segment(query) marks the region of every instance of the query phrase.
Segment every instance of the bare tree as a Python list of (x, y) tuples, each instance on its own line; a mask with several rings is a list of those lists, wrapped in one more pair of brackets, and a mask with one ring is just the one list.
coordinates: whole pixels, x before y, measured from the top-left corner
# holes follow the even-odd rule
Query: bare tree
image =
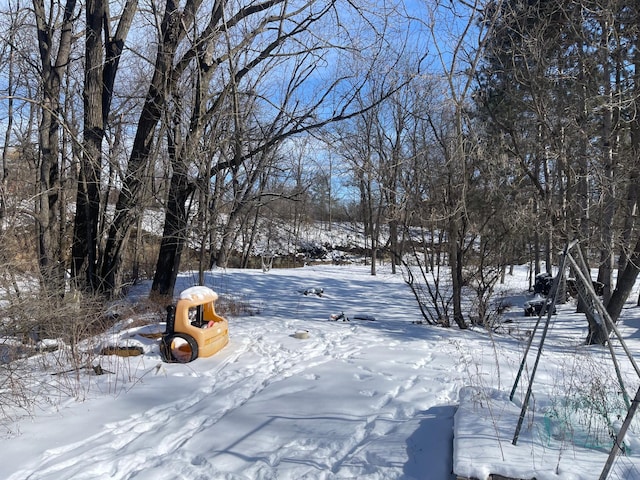
[(355, 217), (362, 224), (365, 242), (365, 248), (370, 250), (371, 264), (371, 274), (375, 276), (379, 248), (382, 211), (382, 199), (378, 174), (376, 153), (373, 139), (375, 135), (377, 114), (379, 105), (372, 109), (367, 111), (353, 120), (349, 126), (341, 127), (337, 130), (339, 153), (349, 164), (354, 185), (359, 193), (359, 214)]
[(132, 23), (137, 6), (137, 0), (130, 0), (124, 5), (115, 33), (112, 29), (109, 2), (89, 0), (86, 5), (85, 20), (84, 114), (83, 145), (77, 188), (76, 207), (72, 250), (71, 274), (77, 281), (84, 272), (84, 285), (95, 291), (99, 285), (96, 269), (98, 242), (100, 234), (101, 186), (103, 165), (102, 146), (110, 114), (116, 76), (125, 41)]
[(139, 118), (129, 158), (116, 204), (114, 218), (110, 226), (107, 240), (104, 249), (98, 261), (101, 288), (113, 295), (117, 295), (121, 289), (122, 277), (121, 263), (132, 228), (141, 216), (145, 206), (142, 202), (142, 196), (148, 185), (148, 169), (156, 139), (155, 130), (163, 114), (167, 97), (175, 80), (172, 71), (175, 53), (194, 21), (197, 8), (200, 2), (188, 1), (182, 13), (175, 2), (167, 0), (160, 26), (160, 36), (153, 74)]
[(16, 32), (16, 28), (9, 26), (8, 35), (6, 46), (6, 50), (1, 53), (0, 61), (4, 64), (8, 65), (7, 76), (6, 94), (7, 100), (7, 109), (6, 130), (4, 136), (4, 142), (2, 150), (2, 159), (0, 175), (0, 235), (3, 232), (7, 206), (7, 181), (9, 173), (8, 162), (12, 135), (11, 135), (14, 119), (14, 109), (13, 107), (15, 87), (14, 82), (14, 70), (16, 58), (15, 51), (16, 47), (15, 42)]
[[(405, 86), (346, 125), (337, 129), (335, 134), (337, 138), (336, 145), (338, 154), (347, 161), (360, 198), (360, 214), (358, 218), (363, 224), (365, 237), (371, 258), (371, 274), (376, 275), (376, 266), (382, 254), (387, 251), (390, 255), (393, 274), (399, 262), (402, 253), (399, 242), (402, 196), (400, 189), (401, 174), (407, 166), (403, 153), (406, 125), (412, 108), (403, 97), (411, 82), (399, 82)], [(375, 82), (372, 82), (372, 91), (375, 92)], [(388, 239), (386, 246), (383, 239), (386, 235)]]
[(74, 38), (74, 24), (76, 17), (76, 0), (68, 0), (60, 9), (57, 3), (47, 5), (41, 0), (33, 0), (33, 5), (38, 42), (41, 76), (42, 98), (40, 109), (41, 116), (38, 139), (39, 157), (37, 184), (37, 198), (36, 213), (38, 236), (38, 254), (40, 270), (43, 278), (43, 287), (59, 293), (63, 292), (64, 272), (64, 265), (59, 234), (60, 222), (65, 220), (59, 218), (58, 204), (60, 189), (59, 147), (62, 113), (60, 99), (63, 78), (69, 68)]
[[(632, 290), (640, 270), (640, 242), (635, 223), (638, 205), (638, 192), (640, 188), (639, 164), (640, 152), (640, 120), (637, 115), (632, 115), (630, 123), (630, 147), (629, 170), (627, 186), (626, 199), (623, 210), (625, 214), (621, 241), (622, 245), (616, 286), (607, 305), (607, 311), (614, 320), (618, 320), (624, 305)], [(630, 108), (633, 112), (638, 111), (640, 99), (640, 53), (637, 48), (640, 44), (640, 22), (638, 21), (639, 7), (634, 4), (630, 9), (630, 18), (633, 19), (628, 26), (628, 33), (634, 45), (632, 61), (633, 68), (632, 81), (629, 97)], [(636, 241), (635, 245), (630, 252), (630, 242)]]
[[(339, 56), (344, 51), (352, 55), (361, 53), (351, 45), (340, 46), (340, 41), (353, 40), (341, 22), (334, 23), (333, 19), (342, 17), (347, 6), (331, 1), (322, 5), (312, 2), (294, 6), (280, 1), (269, 1), (234, 10), (230, 4), (219, 5), (211, 12), (209, 25), (194, 35), (187, 53), (175, 62), (179, 69), (172, 72), (171, 78), (176, 81), (191, 64), (195, 80), (191, 106), (173, 94), (166, 99), (173, 102), (175, 114), (169, 142), (169, 154), (172, 160), (172, 174), (166, 222), (153, 292), (162, 295), (171, 294), (184, 246), (189, 212), (183, 207), (193, 191), (193, 179), (189, 173), (189, 166), (207, 125), (218, 120), (228, 110), (238, 116), (237, 95), (250, 92), (261, 101), (260, 124), (272, 126), (262, 129), (263, 138), (254, 144), (245, 140), (242, 130), (243, 124), (234, 121), (232, 136), (235, 141), (227, 143), (231, 150), (228, 156), (209, 155), (222, 160), (211, 164), (207, 177), (212, 179), (220, 173), (240, 167), (243, 163), (272, 150), (289, 138), (356, 115), (359, 111), (354, 101), (375, 67), (370, 63), (360, 70), (337, 72), (328, 84), (310, 93), (309, 85), (318, 86), (314, 78), (330, 56)], [(274, 85), (270, 78), (278, 71), (289, 72), (280, 88), (273, 90)], [(376, 36), (370, 48), (376, 53), (382, 50), (383, 38)], [(186, 112), (190, 112), (187, 128), (179, 121)], [(329, 27), (336, 30), (330, 39), (322, 35)], [(322, 110), (337, 99), (328, 115)], [(213, 96), (207, 94), (212, 84), (217, 87)], [(363, 15), (362, 11), (352, 10), (351, 16)], [(389, 84), (383, 95), (397, 87)], [(235, 35), (235, 31), (243, 31), (242, 37)]]
[[(462, 309), (462, 291), (465, 281), (463, 272), (465, 261), (465, 253), (469, 247), (467, 234), (470, 222), (467, 210), (469, 185), (474, 174), (473, 161), (477, 154), (477, 143), (471, 133), (469, 110), (475, 79), (473, 73), (478, 69), (487, 41), (491, 37), (495, 23), (495, 15), (482, 9), (484, 2), (475, 1), (455, 6), (439, 5), (441, 13), (445, 13), (445, 18), (453, 18), (464, 19), (455, 23), (460, 29), (455, 35), (447, 34), (444, 26), (446, 21), (430, 25), (431, 34), (445, 80), (447, 101), (436, 124), (434, 115), (430, 120), (434, 136), (437, 140), (447, 167), (447, 182), (446, 197), (443, 203), (447, 217), (447, 224), (446, 228), (452, 281), (453, 309), (453, 320), (461, 329), (467, 326)], [(443, 119), (449, 124), (448, 128), (441, 128)], [(483, 13), (483, 17), (479, 28), (474, 28)]]

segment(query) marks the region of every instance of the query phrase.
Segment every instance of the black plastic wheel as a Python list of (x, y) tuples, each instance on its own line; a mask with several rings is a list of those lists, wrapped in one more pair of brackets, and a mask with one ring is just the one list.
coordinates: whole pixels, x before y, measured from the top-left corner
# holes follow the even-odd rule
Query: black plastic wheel
[(198, 345), (194, 338), (189, 335), (181, 333), (173, 333), (162, 337), (160, 344), (160, 351), (164, 361), (171, 363), (188, 363), (194, 360), (198, 357)]

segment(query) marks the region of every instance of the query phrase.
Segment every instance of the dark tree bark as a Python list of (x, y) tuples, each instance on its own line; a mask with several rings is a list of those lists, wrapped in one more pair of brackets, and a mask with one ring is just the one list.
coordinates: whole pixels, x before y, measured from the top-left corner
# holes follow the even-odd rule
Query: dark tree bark
[(12, 28), (9, 33), (8, 44), (9, 51), (8, 54), (8, 65), (7, 88), (8, 97), (7, 102), (7, 110), (6, 129), (4, 137), (4, 147), (2, 151), (2, 158), (0, 174), (0, 234), (2, 234), (4, 226), (4, 220), (6, 216), (6, 208), (7, 182), (9, 173), (8, 162), (9, 146), (11, 142), (11, 134), (13, 127), (14, 116), (13, 103), (13, 97), (15, 88), (13, 79), (14, 75), (15, 29)]
[(119, 295), (122, 279), (121, 262), (132, 228), (143, 211), (142, 196), (147, 186), (148, 182), (145, 174), (148, 168), (154, 143), (154, 133), (165, 107), (165, 101), (172, 87), (171, 70), (176, 49), (193, 20), (193, 13), (197, 7), (193, 2), (188, 2), (183, 15), (179, 10), (177, 3), (172, 0), (167, 0), (163, 19), (161, 25), (161, 39), (156, 59), (154, 72), (139, 119), (130, 157), (116, 205), (115, 216), (110, 228), (104, 251), (99, 261), (100, 288), (112, 295)]
[[(619, 259), (618, 270), (622, 271), (626, 268), (629, 257), (629, 251), (636, 226), (636, 221), (638, 205), (640, 181), (640, 116), (634, 115), (630, 123), (630, 145), (631, 149), (629, 163), (629, 178), (627, 186), (626, 201), (623, 207), (624, 215), (624, 225), (621, 236), (622, 240), (622, 244)], [(636, 101), (637, 106), (640, 93), (640, 33), (636, 33), (635, 48), (633, 59), (633, 97)], [(640, 297), (637, 302), (640, 306)]]
[(181, 257), (187, 235), (188, 221), (187, 201), (194, 191), (193, 185), (189, 184), (186, 174), (174, 171), (171, 182), (164, 227), (152, 288), (153, 295), (172, 297), (180, 265)]
[(464, 252), (462, 244), (465, 236), (460, 234), (460, 224), (464, 221), (461, 214), (457, 213), (462, 209), (458, 209), (458, 212), (452, 213), (449, 222), (448, 236), (449, 248), (449, 262), (451, 270), (452, 282), (452, 293), (453, 319), (460, 329), (466, 329), (467, 325), (462, 310), (462, 294), (463, 282)]
[(103, 60), (102, 29), (105, 13), (105, 2), (98, 0), (87, 0), (86, 10), (84, 107), (83, 154), (79, 172), (76, 205), (76, 215), (74, 227), (74, 239), (72, 249), (72, 278), (78, 278), (84, 268), (86, 272), (86, 286), (91, 287), (95, 286), (95, 261), (100, 200), (99, 191), (102, 156), (101, 155), (101, 146), (104, 134), (104, 127), (102, 105), (102, 68)]
[(38, 262), (43, 280), (42, 287), (60, 296), (64, 291), (64, 266), (59, 234), (61, 220), (58, 216), (58, 204), (60, 185), (59, 158), (60, 118), (63, 118), (60, 101), (61, 81), (69, 66), (73, 37), (72, 27), (75, 14), (76, 0), (68, 0), (64, 8), (63, 18), (60, 28), (57, 53), (54, 60), (54, 26), (47, 23), (49, 19), (43, 0), (33, 0), (42, 73), (42, 85), (43, 95), (38, 139), (39, 143), (40, 159), (37, 183), (36, 213), (38, 238)]
[[(108, 2), (97, 0), (88, 0), (86, 8), (84, 110), (84, 125), (83, 152), (79, 172), (73, 237), (71, 271), (72, 278), (93, 291), (99, 287), (99, 279), (96, 271), (100, 218), (101, 195), (100, 191), (102, 164), (102, 144), (111, 106), (114, 85), (121, 54), (137, 8), (137, 0), (131, 0), (126, 3), (114, 35), (110, 31)], [(84, 275), (84, 283), (80, 277)]]
[(607, 311), (615, 323), (619, 318), (625, 303), (629, 296), (632, 290), (640, 270), (640, 237), (637, 242), (624, 270), (618, 275), (618, 279), (616, 287), (612, 294), (610, 299), (606, 306)]

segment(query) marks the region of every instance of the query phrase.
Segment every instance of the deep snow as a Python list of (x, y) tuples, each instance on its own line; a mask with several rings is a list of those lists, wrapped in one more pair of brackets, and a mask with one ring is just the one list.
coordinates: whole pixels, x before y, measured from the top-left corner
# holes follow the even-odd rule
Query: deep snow
[[(42, 374), (51, 404), (10, 425), (12, 431), (0, 440), (0, 479), (251, 479), (387, 479), (449, 480), (458, 475), (486, 478), (490, 473), (537, 479), (598, 479), (610, 447), (608, 429), (586, 399), (585, 391), (604, 398), (616, 395), (605, 349), (582, 346), (587, 324), (571, 304), (560, 307), (545, 345), (540, 369), (533, 385), (534, 399), (517, 446), (510, 444), (528, 379), (524, 378), (512, 403), (507, 399), (534, 319), (522, 316), (527, 284), (523, 268), (503, 286), (505, 300), (514, 305), (502, 318), (507, 322), (492, 336), (481, 330), (444, 329), (414, 323), (422, 317), (400, 274), (392, 275), (383, 267), (374, 278), (364, 266), (321, 266), (267, 271), (219, 270), (208, 272), (206, 284), (224, 297), (248, 304), (255, 310), (255, 315), (229, 316), (230, 342), (219, 354), (187, 364), (167, 364), (160, 361), (158, 342), (140, 334), (165, 329), (161, 315), (150, 325), (133, 327), (135, 318), (124, 319), (97, 345), (142, 345), (146, 354), (136, 357), (101, 356), (101, 366), (111, 374), (97, 376), (89, 369), (79, 372), (84, 386), (72, 390), (74, 372), (61, 375)], [(635, 430), (628, 435), (628, 456), (619, 458), (609, 478), (640, 478), (640, 444)], [(636, 308), (627, 308), (622, 329), (633, 351), (637, 353), (640, 316)], [(632, 397), (638, 382), (627, 363), (621, 360)], [(176, 293), (195, 284), (195, 276), (183, 275)], [(331, 315), (343, 312), (353, 321), (329, 321)], [(144, 297), (146, 285), (131, 293)], [(323, 288), (323, 296), (303, 292)], [(296, 338), (296, 333), (308, 331), (308, 338)]]

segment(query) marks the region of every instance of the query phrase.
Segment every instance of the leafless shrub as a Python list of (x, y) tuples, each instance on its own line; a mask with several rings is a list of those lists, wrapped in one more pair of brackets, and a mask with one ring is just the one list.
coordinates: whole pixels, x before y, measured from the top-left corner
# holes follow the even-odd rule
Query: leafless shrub
[(64, 296), (42, 294), (35, 283), (22, 280), (17, 290), (5, 289), (1, 300), (0, 317), (0, 410), (3, 422), (7, 423), (13, 414), (28, 410), (44, 399), (40, 395), (42, 373), (54, 374), (63, 371), (76, 371), (75, 381), (67, 379), (61, 384), (57, 382), (57, 388), (65, 390), (64, 394), (72, 396), (78, 394), (80, 371), (86, 366), (92, 364), (96, 354), (91, 348), (86, 348), (83, 341), (109, 328), (115, 320), (106, 314), (105, 304), (100, 297), (69, 294)]
[(450, 309), (452, 298), (450, 284), (441, 274), (440, 265), (436, 265), (435, 268), (430, 268), (422, 262), (418, 254), (414, 251), (412, 262), (403, 260), (403, 269), (402, 271), (405, 282), (410, 288), (414, 295), (426, 323), (448, 327), (450, 326)]
[(260, 306), (253, 304), (248, 300), (244, 298), (226, 296), (222, 296), (216, 304), (216, 311), (223, 316), (239, 317), (244, 316), (251, 316), (258, 315), (261, 310)]

